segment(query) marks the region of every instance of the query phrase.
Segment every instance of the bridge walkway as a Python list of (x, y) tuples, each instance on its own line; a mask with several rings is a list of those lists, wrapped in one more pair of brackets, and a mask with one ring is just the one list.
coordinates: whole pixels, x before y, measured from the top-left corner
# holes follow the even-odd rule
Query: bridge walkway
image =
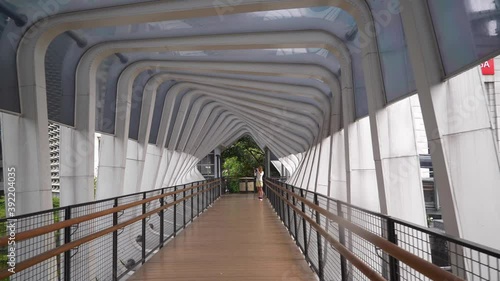
[(239, 194), (237, 195), (225, 195), (182, 232), (141, 267), (129, 280), (210, 280), (225, 281), (242, 280), (271, 281), (283, 280), (306, 281), (318, 280), (316, 276), (308, 266), (303, 256), (274, 212), (268, 200), (259, 201), (254, 194)]

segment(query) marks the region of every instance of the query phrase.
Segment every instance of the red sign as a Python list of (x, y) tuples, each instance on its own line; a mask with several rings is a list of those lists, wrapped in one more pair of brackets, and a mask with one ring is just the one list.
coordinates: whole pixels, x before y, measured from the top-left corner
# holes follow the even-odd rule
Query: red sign
[(481, 68), (483, 76), (484, 75), (494, 75), (495, 71), (494, 63), (494, 59), (491, 59), (481, 64)]

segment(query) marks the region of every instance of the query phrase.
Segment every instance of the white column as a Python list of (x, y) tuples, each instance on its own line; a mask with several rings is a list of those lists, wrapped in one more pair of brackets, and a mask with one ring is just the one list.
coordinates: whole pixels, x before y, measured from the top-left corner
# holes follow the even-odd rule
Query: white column
[(415, 75), (418, 92), (430, 148), (434, 170), (435, 184), (438, 190), (446, 232), (467, 239), (495, 248), (500, 248), (500, 242), (496, 234), (500, 232), (500, 206), (497, 202), (500, 197), (500, 166), (492, 129), (488, 114), (487, 105), (478, 69), (474, 68), (443, 83), (439, 55), (433, 35), (431, 22), (426, 7), (419, 1), (402, 0), (402, 16), (410, 57)]
[(155, 145), (149, 144), (148, 143), (147, 154), (145, 158), (144, 169), (142, 178), (140, 186), (140, 191), (145, 191), (149, 190), (156, 189), (156, 178), (158, 174), (162, 159), (162, 151), (165, 150)]
[(344, 130), (335, 133), (331, 136), (332, 140), (332, 145), (330, 151), (332, 156), (330, 166), (331, 164), (330, 177), (330, 190), (328, 196), (332, 197), (345, 202), (347, 201), (347, 185), (346, 176), (345, 157), (344, 134)]
[(52, 208), (52, 195), (50, 173), (50, 165), (48, 132), (47, 106), (44, 98), (36, 104), (23, 104), (23, 117), (13, 115), (4, 113), (0, 113), (1, 118), (3, 157), (3, 165), (5, 184), (5, 190), (9, 186), (8, 179), (15, 172), (15, 190), (16, 202), (15, 215), (20, 215), (35, 212)]
[(60, 126), (60, 190), (60, 200), (61, 206), (65, 206), (92, 201), (94, 200), (94, 131), (90, 132), (77, 130), (63, 126)]
[(126, 145), (120, 138), (110, 135), (102, 134), (100, 144), (100, 153), (98, 171), (96, 198), (97, 200), (107, 198), (118, 196), (120, 195), (122, 190), (121, 185), (124, 181), (125, 169), (125, 149)]

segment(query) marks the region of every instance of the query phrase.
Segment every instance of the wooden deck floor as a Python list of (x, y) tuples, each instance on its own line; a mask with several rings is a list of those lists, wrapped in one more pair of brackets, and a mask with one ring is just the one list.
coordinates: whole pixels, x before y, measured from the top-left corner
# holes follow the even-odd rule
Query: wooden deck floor
[(230, 195), (224, 196), (167, 245), (132, 276), (130, 280), (210, 280), (227, 281), (232, 280), (285, 281), (312, 281), (318, 279), (311, 270), (288, 233), (274, 213), (268, 201), (259, 201), (252, 195)]

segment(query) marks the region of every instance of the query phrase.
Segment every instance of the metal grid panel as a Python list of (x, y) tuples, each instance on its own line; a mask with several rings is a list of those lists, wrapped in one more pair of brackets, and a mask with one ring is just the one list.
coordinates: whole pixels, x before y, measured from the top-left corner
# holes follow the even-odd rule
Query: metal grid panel
[[(476, 280), (480, 281), (487, 280), (500, 280), (500, 256), (498, 255), (481, 252), (482, 249), (477, 248), (473, 245), (467, 245), (459, 241), (448, 240), (445, 236), (438, 233), (434, 233), (429, 230), (425, 232), (409, 225), (395, 222), (395, 228), (398, 246), (420, 257), (425, 259), (458, 276), (465, 280)], [(430, 280), (404, 263), (400, 263), (399, 270), (400, 280), (413, 280), (416, 278), (423, 280)]]
[[(64, 243), (64, 238), (65, 234), (64, 229), (58, 231), (52, 232), (33, 238), (16, 242), (16, 262), (17, 264), (30, 258), (32, 258), (47, 251), (51, 250)], [(53, 258), (47, 260), (35, 265), (28, 270), (19, 272), (10, 279), (12, 280), (40, 280), (54, 278), (58, 276), (63, 276), (64, 272), (64, 255), (60, 254)], [(15, 231), (18, 233), (44, 226), (63, 220), (65, 215), (65, 209), (59, 209), (52, 212), (45, 212), (34, 216), (22, 218), (12, 222), (7, 222), (8, 227), (15, 225)]]
[[(71, 250), (71, 277), (75, 280), (80, 280), (91, 279), (99, 276), (105, 280), (111, 280), (111, 273), (109, 269), (112, 265), (112, 233), (100, 237)], [(87, 221), (71, 227), (71, 241), (75, 241), (97, 232), (101, 231), (113, 226), (113, 215), (110, 214)], [(105, 201), (71, 208), (71, 217), (73, 218), (87, 215), (113, 208), (114, 204), (114, 200), (107, 200)], [(108, 277), (110, 279), (104, 279)]]
[[(324, 276), (325, 280), (342, 280), (341, 257), (339, 253), (326, 239), (322, 239), (323, 250), (324, 272)], [(339, 234), (339, 228), (337, 224), (328, 220), (325, 216), (321, 216), (320, 224), (335, 240), (340, 241)], [(337, 203), (332, 200), (328, 200), (326, 197), (318, 196), (318, 201), (320, 207), (325, 209), (334, 214), (337, 214)]]
[[(134, 194), (93, 202), (65, 207), (11, 218), (16, 229), (16, 233), (28, 231), (69, 219), (75, 219), (90, 215), (94, 217), (83, 222), (73, 224), (59, 230), (21, 241), (16, 242), (16, 262), (18, 263), (42, 254), (70, 242), (77, 242), (94, 234), (102, 232), (101, 236), (37, 264), (10, 277), (11, 280), (114, 280), (115, 272), (118, 279), (137, 269), (150, 255), (156, 253), (162, 242), (161, 233), (163, 223), (163, 241), (172, 236), (174, 229), (173, 220), (174, 216), (173, 205), (163, 210), (158, 210), (163, 205), (174, 202), (174, 196), (166, 196), (163, 200), (159, 198), (109, 214), (96, 216), (96, 213), (159, 196), (163, 193), (173, 192), (175, 188), (164, 188), (156, 190)], [(177, 212), (178, 232), (184, 223), (183, 216), (184, 203), (180, 202), (177, 206)], [(206, 207), (208, 197), (212, 203), (219, 194), (212, 192), (203, 194)], [(186, 203), (186, 223), (191, 217), (191, 198)], [(5, 229), (10, 222), (10, 219), (1, 219), (0, 223)], [(177, 200), (183, 200), (183, 191), (177, 194)], [(131, 223), (121, 228), (112, 228), (118, 224), (125, 224)], [(191, 195), (191, 191), (187, 191), (186, 196)], [(1, 251), (7, 252), (6, 246)], [(141, 217), (150, 212), (147, 216)]]
[[(140, 220), (118, 230), (118, 272), (119, 276), (129, 271), (134, 269), (137, 265), (141, 263), (142, 257), (142, 250), (141, 250), (143, 242), (142, 229), (142, 221)], [(138, 216), (142, 215), (142, 204), (131, 208), (126, 209), (123, 213), (118, 215), (118, 223), (122, 223)], [(143, 194), (137, 194), (135, 195), (129, 196), (119, 199), (119, 205), (121, 205), (137, 201), (142, 200), (144, 196)]]

